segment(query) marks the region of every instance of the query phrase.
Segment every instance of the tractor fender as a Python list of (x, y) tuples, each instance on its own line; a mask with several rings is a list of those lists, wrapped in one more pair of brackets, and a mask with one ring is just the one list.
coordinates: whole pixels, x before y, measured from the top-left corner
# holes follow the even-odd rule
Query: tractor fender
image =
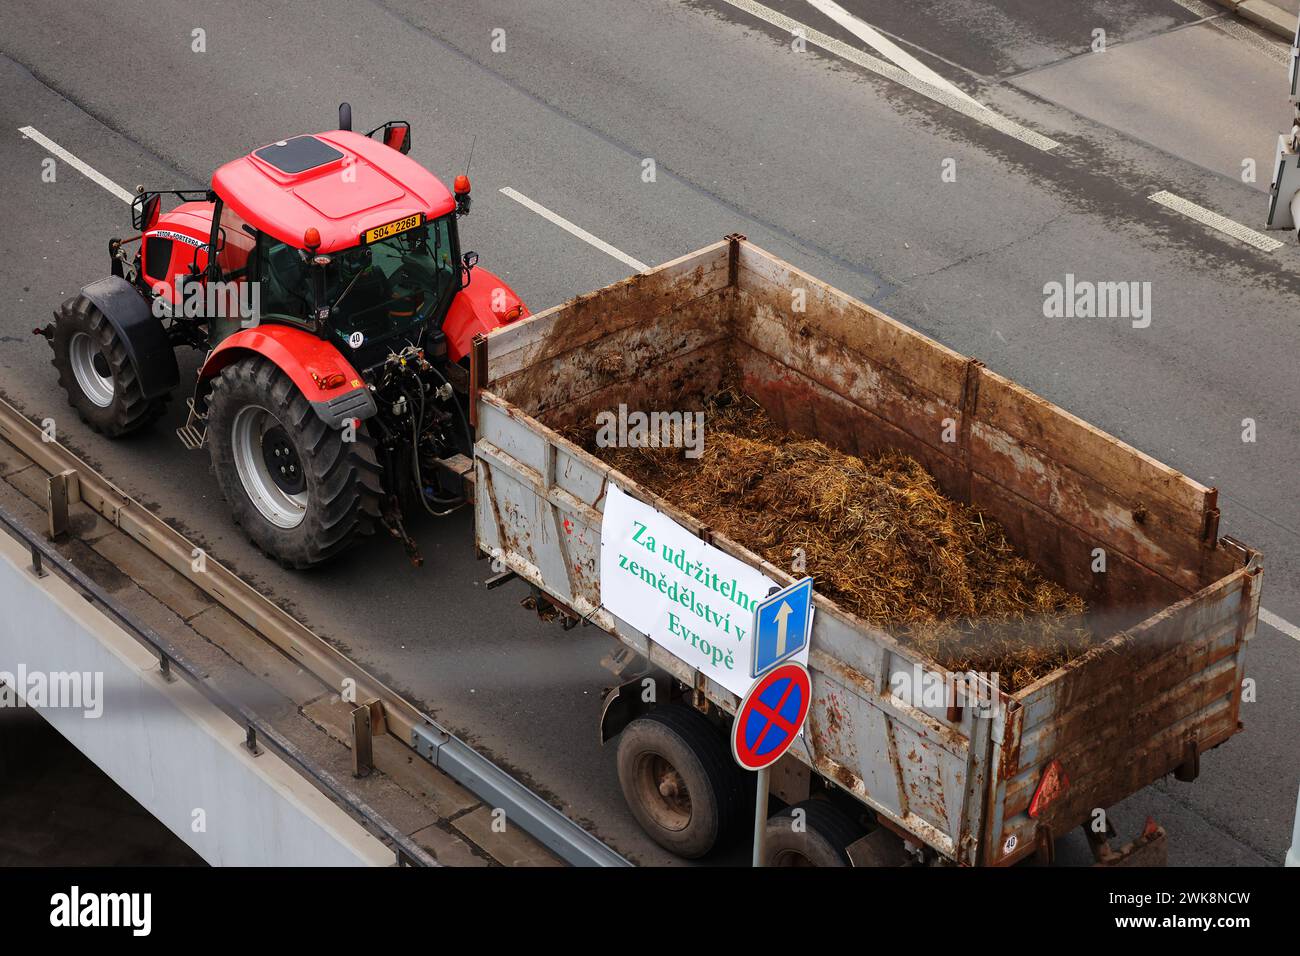
[(516, 293), (500, 278), (481, 267), (475, 267), (470, 274), (471, 281), (454, 296), (442, 327), (448, 343), (448, 357), (453, 362), (458, 362), (469, 354), (474, 337), (479, 334), (486, 334), (502, 326), (528, 316), (530, 312)]
[(204, 393), (206, 384), (227, 366), (249, 355), (260, 355), (274, 363), (297, 387), (321, 419), (331, 428), (341, 429), (347, 421), (368, 419), (378, 411), (375, 399), (359, 374), (333, 345), (303, 330), (285, 325), (267, 324), (241, 330), (226, 338), (206, 358), (199, 375), (199, 391)]
[(174, 350), (161, 320), (153, 314), (150, 306), (131, 283), (119, 276), (110, 276), (84, 286), (80, 291), (105, 317), (119, 337), (136, 372), (144, 399), (156, 398), (169, 392), (179, 383), (179, 370)]

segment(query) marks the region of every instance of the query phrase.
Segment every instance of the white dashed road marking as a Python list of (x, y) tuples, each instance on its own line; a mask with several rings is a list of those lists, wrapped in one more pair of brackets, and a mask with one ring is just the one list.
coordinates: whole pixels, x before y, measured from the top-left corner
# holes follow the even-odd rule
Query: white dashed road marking
[(650, 267), (646, 264), (626, 254), (556, 213), (520, 193), (511, 187), (502, 187), (500, 192), (580, 239), (639, 272), (647, 271)]
[(41, 145), (46, 151), (78, 171), (116, 197), (125, 202), (130, 203), (134, 200), (134, 195), (69, 152), (31, 126), (25, 126), (18, 130), (23, 136)]
[(919, 79), (962, 99), (982, 109), (986, 108), (954, 84), (905, 51), (885, 36), (832, 0), (806, 0), (809, 4), (858, 37), (891, 62)]
[[(724, 0), (730, 5), (793, 35), (801, 35), (808, 42), (923, 95), (981, 123), (1045, 152), (1060, 146), (1058, 142), (1003, 117), (984, 107), (940, 77), (940, 85), (896, 65), (870, 55), (753, 0)], [(1166, 191), (1161, 191), (1148, 198), (1264, 252), (1271, 252), (1281, 247), (1283, 243)], [(911, 61), (923, 71), (931, 72), (892, 43), (831, 0), (807, 0), (811, 4), (893, 60), (895, 53)], [(1196, 10), (1195, 0), (1178, 0), (1189, 9)], [(1223, 24), (1225, 29), (1240, 24)]]
[(974, 120), (1042, 151), (1050, 151), (1061, 144), (1044, 135), (1021, 125), (975, 103), (963, 94), (959, 96), (919, 78), (893, 64), (858, 49), (753, 0), (724, 0), (730, 5), (793, 35), (801, 35), (810, 43), (924, 96)]
[(1149, 199), (1264, 252), (1271, 252), (1281, 247), (1283, 243), (1176, 195), (1163, 190), (1150, 196)]
[(1261, 607), (1259, 611), (1259, 619), (1263, 622), (1296, 641), (1300, 642), (1300, 628), (1275, 614)]

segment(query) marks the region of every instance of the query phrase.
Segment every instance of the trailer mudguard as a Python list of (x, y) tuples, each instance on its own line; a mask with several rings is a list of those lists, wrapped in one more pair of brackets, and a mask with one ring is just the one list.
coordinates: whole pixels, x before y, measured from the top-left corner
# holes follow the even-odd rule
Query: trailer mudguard
[(353, 367), (333, 345), (303, 330), (285, 325), (268, 324), (241, 330), (226, 338), (206, 359), (199, 375), (199, 391), (205, 392), (204, 385), (228, 365), (250, 355), (259, 355), (271, 361), (290, 378), (323, 421), (332, 428), (339, 429), (349, 420), (366, 420), (376, 413), (377, 405), (369, 389)]
[(81, 293), (104, 315), (121, 340), (138, 378), (144, 399), (156, 398), (171, 391), (179, 383), (179, 371), (174, 350), (161, 320), (153, 314), (149, 305), (131, 283), (118, 276), (110, 276), (82, 287)]

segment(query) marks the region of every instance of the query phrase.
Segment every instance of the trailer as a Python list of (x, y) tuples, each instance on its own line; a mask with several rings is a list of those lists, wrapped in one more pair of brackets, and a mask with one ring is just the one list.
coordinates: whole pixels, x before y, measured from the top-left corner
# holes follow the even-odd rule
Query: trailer
[[(1135, 840), (1112, 850), (1106, 809), (1165, 775), (1195, 780), (1201, 755), (1237, 734), (1245, 648), (1256, 627), (1263, 573), (1260, 553), (1218, 531), (1217, 493), (992, 371), (736, 236), (478, 338), (470, 352), (477, 548), (501, 573), (527, 582), (539, 611), (602, 628), (620, 643), (607, 661), (623, 682), (606, 694), (600, 740), (619, 738), (619, 773), (630, 809), (653, 840), (688, 857), (707, 853), (746, 823), (746, 781), (731, 761), (726, 731), (741, 697), (733, 682), (681, 652), (666, 635), (641, 632), (602, 601), (602, 531), (614, 487), (714, 549), (784, 587), (800, 576), (765, 561), (603, 463), (563, 435), (609, 409), (691, 409), (734, 382), (783, 427), (856, 455), (896, 448), (922, 461), (947, 495), (998, 521), (1016, 548), (1056, 582), (1086, 599), (1097, 646), (1014, 694), (987, 685), (988, 700), (970, 694), (972, 675), (956, 675), (817, 594), (808, 660), (814, 696), (802, 740), (772, 770), (772, 794), (787, 807), (768, 822), (768, 862), (855, 865), (913, 863), (1005, 866), (1031, 857), (1050, 863), (1057, 837), (1083, 825), (1098, 863), (1163, 862), (1165, 832), (1150, 820)], [(915, 692), (917, 674), (954, 693), (941, 699)]]

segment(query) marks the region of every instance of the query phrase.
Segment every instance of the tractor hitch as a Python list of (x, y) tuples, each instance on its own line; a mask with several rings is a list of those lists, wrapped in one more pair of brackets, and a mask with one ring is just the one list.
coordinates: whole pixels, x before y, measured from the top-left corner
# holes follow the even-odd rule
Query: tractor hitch
[(423, 567), (424, 560), (415, 541), (406, 530), (402, 520), (400, 506), (395, 496), (390, 496), (386, 503), (386, 507), (382, 511), (382, 520), (391, 535), (402, 543), (409, 559), (414, 567)]

